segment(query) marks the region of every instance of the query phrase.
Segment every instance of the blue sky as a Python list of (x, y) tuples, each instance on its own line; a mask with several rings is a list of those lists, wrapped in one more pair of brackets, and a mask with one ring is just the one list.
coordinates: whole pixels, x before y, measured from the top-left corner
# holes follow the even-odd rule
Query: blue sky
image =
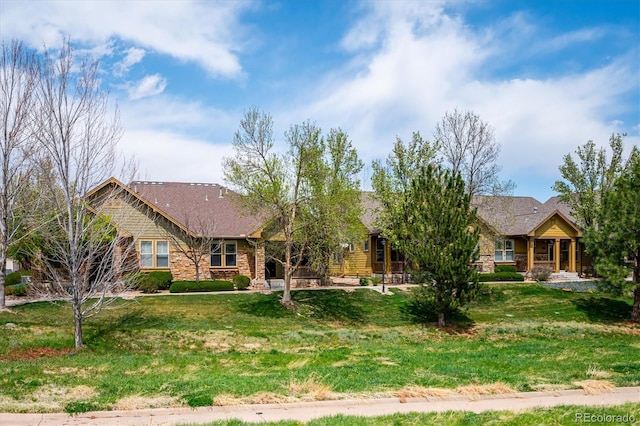
[(35, 48), (58, 46), (67, 35), (79, 50), (100, 58), (103, 84), (120, 107), (125, 132), (120, 144), (124, 154), (137, 156), (141, 180), (222, 182), (221, 157), (232, 155), (231, 140), (244, 111), (253, 105), (273, 115), (278, 142), (289, 125), (311, 119), (326, 131), (337, 126), (347, 132), (365, 162), (386, 157), (397, 135), (407, 141), (415, 130), (431, 141), (435, 125), (448, 110), (472, 110), (494, 127), (497, 141), (501, 146), (502, 178), (516, 182), (515, 195), (531, 195), (543, 201), (552, 195), (562, 157), (590, 139), (605, 147), (612, 132), (627, 132), (626, 148), (640, 144), (640, 3), (636, 0), (600, 0), (354, 1), (328, 0), (310, 1), (33, 1), (0, 0), (0, 33), (2, 40), (18, 39)]

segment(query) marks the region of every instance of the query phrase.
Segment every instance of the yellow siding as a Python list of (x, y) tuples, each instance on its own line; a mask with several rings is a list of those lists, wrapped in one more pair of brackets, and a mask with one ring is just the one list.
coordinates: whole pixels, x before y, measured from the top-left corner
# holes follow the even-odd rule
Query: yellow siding
[(539, 238), (565, 238), (576, 237), (577, 235), (576, 231), (559, 216), (554, 216), (547, 221), (538, 228), (535, 232), (535, 236)]
[(367, 237), (369, 243), (369, 247), (368, 251), (364, 252), (364, 241), (354, 244), (353, 253), (347, 248), (344, 249), (342, 263), (336, 263), (332, 260), (330, 267), (330, 274), (336, 276), (342, 275), (353, 276), (371, 276), (373, 273), (371, 260), (372, 252), (372, 241), (371, 237)]
[(515, 238), (514, 240), (515, 246), (515, 253), (518, 254), (527, 254), (528, 246), (527, 244), (527, 240), (519, 238)]

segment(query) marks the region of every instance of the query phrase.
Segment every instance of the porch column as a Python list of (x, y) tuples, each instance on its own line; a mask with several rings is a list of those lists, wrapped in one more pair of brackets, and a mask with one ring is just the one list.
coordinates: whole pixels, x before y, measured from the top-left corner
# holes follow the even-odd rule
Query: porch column
[(555, 263), (554, 268), (554, 272), (559, 272), (560, 270), (560, 239), (556, 237), (554, 244), (554, 261)]
[(570, 246), (569, 259), (569, 268), (570, 272), (576, 272), (576, 240), (575, 238), (571, 238)]
[(531, 272), (534, 266), (535, 256), (535, 237), (529, 237), (528, 242), (527, 266), (527, 272)]

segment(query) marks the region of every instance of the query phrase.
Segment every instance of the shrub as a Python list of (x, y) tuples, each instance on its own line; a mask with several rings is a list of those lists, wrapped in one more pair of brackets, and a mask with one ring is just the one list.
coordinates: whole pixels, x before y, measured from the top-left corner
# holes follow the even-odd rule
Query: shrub
[(7, 286), (19, 284), (21, 283), (21, 276), (26, 275), (30, 276), (32, 271), (28, 270), (22, 270), (20, 271), (16, 271), (6, 275), (5, 278), (5, 285)]
[(234, 285), (237, 290), (246, 290), (249, 286), (251, 282), (251, 279), (244, 275), (238, 274), (234, 276), (232, 280)]
[(550, 277), (552, 273), (552, 269), (548, 266), (536, 266), (534, 267), (533, 267), (530, 274), (531, 274), (531, 278), (536, 281), (547, 281)]
[(362, 286), (368, 286), (369, 284), (369, 278), (365, 277), (360, 277), (359, 280), (359, 284)]
[(174, 281), (169, 288), (170, 293), (199, 292), (226, 291), (234, 291), (234, 286), (233, 282), (218, 280), (212, 281), (202, 281), (198, 282), (192, 281)]
[(135, 287), (139, 289), (144, 293), (155, 293), (159, 290), (164, 290), (169, 289), (172, 281), (172, 276), (171, 272), (167, 271), (152, 271), (147, 274), (143, 274), (136, 280)]
[(381, 283), (381, 278), (376, 276), (374, 276), (369, 279), (369, 280), (372, 284), (377, 286), (378, 285)]
[(524, 281), (524, 276), (516, 272), (498, 272), (496, 273), (486, 273), (478, 274), (478, 281), (482, 282), (503, 281)]
[(516, 267), (513, 265), (496, 265), (494, 269), (494, 272), (497, 273), (501, 273), (506, 272), (513, 273), (517, 272)]
[(27, 284), (13, 284), (15, 285), (11, 285), (5, 286), (5, 295), (22, 296), (26, 296), (27, 294), (28, 289)]

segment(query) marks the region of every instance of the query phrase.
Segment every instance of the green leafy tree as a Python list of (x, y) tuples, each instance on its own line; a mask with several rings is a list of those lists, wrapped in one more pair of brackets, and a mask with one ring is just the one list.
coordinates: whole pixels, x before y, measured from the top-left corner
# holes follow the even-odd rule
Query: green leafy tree
[[(640, 152), (635, 146), (621, 174), (615, 181), (611, 189), (603, 194), (598, 216), (599, 227), (590, 229), (585, 236), (588, 249), (596, 255), (595, 269), (604, 278), (610, 289), (617, 293), (623, 293), (628, 290), (633, 291), (633, 305), (631, 317), (632, 321), (636, 322), (640, 321)], [(626, 281), (631, 270), (632, 281)]]
[(372, 186), (374, 190), (374, 196), (380, 204), (380, 209), (376, 213), (376, 226), (381, 230), (381, 234), (391, 245), (394, 249), (398, 250), (406, 256), (406, 241), (407, 205), (411, 202), (408, 198), (413, 180), (416, 178), (422, 168), (432, 163), (436, 159), (437, 147), (421, 137), (419, 133), (415, 131), (410, 142), (406, 144), (398, 137), (395, 142), (392, 151), (384, 164), (380, 161), (373, 162)]
[(625, 135), (614, 134), (608, 139), (612, 154), (610, 161), (607, 160), (607, 155), (604, 148), (597, 149), (595, 143), (591, 140), (576, 150), (576, 160), (569, 153), (563, 157), (563, 163), (559, 168), (562, 178), (554, 183), (553, 190), (559, 194), (561, 200), (570, 207), (572, 214), (575, 218), (578, 226), (585, 231), (598, 226), (598, 217), (602, 196), (611, 190), (615, 179), (619, 176), (623, 162), (623, 139)]
[(462, 177), (438, 166), (430, 165), (421, 167), (418, 174), (412, 179), (405, 207), (407, 219), (405, 226), (405, 249), (416, 275), (422, 283), (418, 293), (420, 297), (413, 302), (425, 303), (432, 307), (437, 314), (439, 327), (445, 326), (445, 317), (474, 299), (479, 287), (475, 270), (470, 266), (477, 254), (480, 228), (476, 221), (476, 210), (470, 207), (470, 196), (467, 192)]
[(346, 135), (339, 130), (331, 131), (326, 141), (321, 136), (321, 130), (308, 121), (298, 125), (292, 125), (284, 135), (289, 149), (285, 154), (276, 153), (272, 130), (273, 121), (270, 115), (253, 108), (246, 112), (234, 137), (233, 145), (236, 153), (234, 157), (223, 159), (225, 178), (243, 197), (244, 206), (252, 213), (264, 215), (267, 225), (262, 232), (265, 240), (276, 240), (269, 251), (271, 258), (282, 264), (284, 273), (284, 291), (281, 303), (286, 306), (291, 306), (291, 281), (295, 271), (305, 265), (326, 273), (329, 253), (337, 248), (355, 226), (352, 221), (358, 217), (360, 207), (357, 176), (362, 166)]

